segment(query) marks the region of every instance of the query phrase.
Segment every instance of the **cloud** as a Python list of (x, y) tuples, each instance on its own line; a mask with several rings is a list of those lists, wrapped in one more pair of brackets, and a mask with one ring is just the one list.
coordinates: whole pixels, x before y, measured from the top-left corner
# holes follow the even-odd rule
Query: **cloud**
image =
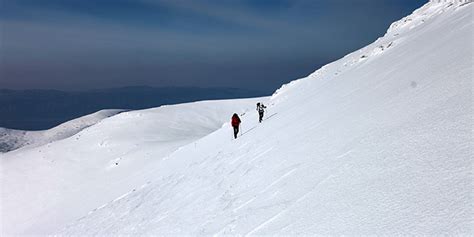
[(192, 12), (196, 14), (205, 15), (220, 21), (242, 25), (251, 28), (256, 28), (261, 30), (278, 31), (284, 28), (292, 28), (296, 26), (292, 25), (291, 26), (286, 21), (275, 18), (264, 17), (260, 15), (247, 5), (235, 0), (230, 4), (223, 1), (219, 2), (199, 1), (169, 0), (140, 0), (143, 2), (152, 5), (156, 4), (163, 5), (177, 9)]

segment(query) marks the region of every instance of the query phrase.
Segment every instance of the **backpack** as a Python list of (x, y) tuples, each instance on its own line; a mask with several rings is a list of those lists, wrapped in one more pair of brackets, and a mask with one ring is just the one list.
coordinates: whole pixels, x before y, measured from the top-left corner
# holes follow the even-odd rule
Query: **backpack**
[(235, 126), (239, 126), (240, 122), (241, 122), (239, 117), (237, 115), (233, 115), (235, 116), (232, 116), (231, 125), (235, 127)]

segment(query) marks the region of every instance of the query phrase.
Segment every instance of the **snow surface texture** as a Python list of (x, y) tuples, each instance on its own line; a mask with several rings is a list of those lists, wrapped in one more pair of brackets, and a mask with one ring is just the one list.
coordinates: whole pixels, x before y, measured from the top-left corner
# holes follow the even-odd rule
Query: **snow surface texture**
[[(172, 152), (222, 127), (230, 118), (234, 112), (242, 113), (244, 108), (253, 107), (258, 99), (209, 101), (159, 107), (155, 109), (125, 112), (106, 119), (70, 137), (39, 147), (26, 147), (0, 155), (1, 175), (0, 174), (1, 200), (0, 210), (2, 233), (15, 234), (49, 234), (68, 223), (85, 215), (91, 210), (102, 205), (127, 192), (146, 183), (152, 177), (156, 175), (154, 169)], [(234, 135), (229, 134), (229, 139)]]
[(66, 122), (48, 130), (38, 131), (27, 131), (4, 128), (0, 127), (0, 153), (15, 150), (25, 146), (31, 147), (35, 147), (39, 146), (69, 137), (88, 127), (100, 122), (103, 119), (114, 115), (124, 111), (125, 110), (102, 110), (95, 113), (88, 115)]
[[(135, 135), (119, 137), (114, 123), (102, 123), (89, 129), (96, 139), (113, 139), (121, 146), (112, 146), (111, 150), (138, 148), (120, 156), (125, 164), (118, 183), (132, 185), (130, 180), (137, 176), (125, 172), (132, 172), (149, 157), (156, 157), (157, 163), (150, 163), (139, 175), (145, 181), (112, 200), (110, 192), (116, 192), (118, 184), (104, 188), (106, 168), (91, 177), (85, 169), (78, 178), (94, 179), (88, 183), (102, 183), (92, 196), (81, 195), (85, 187), (65, 184), (79, 195), (72, 200), (61, 192), (54, 197), (77, 205), (68, 209), (45, 208), (36, 215), (29, 215), (28, 210), (42, 204), (36, 200), (26, 203), (11, 198), (2, 211), (3, 223), (7, 233), (114, 234), (214, 234), (285, 235), (308, 234), (473, 234), (472, 169), (472, 88), (474, 58), (473, 53), (473, 4), (458, 2), (435, 2), (427, 4), (402, 20), (392, 24), (386, 35), (372, 44), (320, 69), (306, 78), (291, 82), (280, 89), (268, 100), (262, 100), (268, 107), (265, 120), (259, 125), (255, 110), (242, 115), (242, 132), (237, 140), (231, 139), (232, 131), (228, 124), (220, 129), (170, 152), (161, 152), (161, 144), (149, 144), (139, 137), (156, 135), (149, 126), (153, 122), (119, 115), (113, 117), (115, 123), (124, 124), (122, 133)], [(92, 157), (105, 162), (104, 151), (98, 150), (97, 141), (87, 139), (82, 144), (84, 157)], [(5, 177), (16, 180), (2, 186), (10, 188), (43, 181), (34, 180), (24, 181), (13, 176), (21, 171), (16, 170), (2, 177), (2, 184), (6, 183)], [(73, 155), (67, 151), (72, 143), (67, 140), (55, 143), (52, 152), (70, 160)], [(92, 210), (81, 218), (64, 226), (64, 215), (70, 220), (85, 210), (84, 203), (97, 203), (99, 198), (105, 204)], [(40, 159), (37, 147), (28, 154), (23, 151), (17, 153), (15, 158), (2, 159), (2, 168), (6, 161)], [(73, 165), (61, 165), (63, 172), (93, 166), (83, 163), (78, 155)], [(30, 190), (14, 190), (15, 195), (30, 194)], [(164, 119), (174, 120), (172, 113), (163, 112)], [(243, 105), (234, 103), (244, 109), (252, 108), (254, 104)], [(40, 193), (51, 198), (48, 188)], [(56, 219), (51, 219), (50, 212), (58, 212)], [(24, 224), (19, 220), (31, 222), (21, 227), (11, 227)], [(15, 164), (15, 170), (27, 164)], [(2, 200), (10, 194), (2, 191)], [(16, 207), (24, 211), (15, 213)]]

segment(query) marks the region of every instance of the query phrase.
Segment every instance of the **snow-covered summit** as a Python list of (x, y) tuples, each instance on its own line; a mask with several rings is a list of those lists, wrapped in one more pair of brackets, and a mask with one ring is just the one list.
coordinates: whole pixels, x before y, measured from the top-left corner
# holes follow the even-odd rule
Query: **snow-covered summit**
[(454, 4), (460, 5), (464, 4), (473, 2), (471, 1), (473, 0), (429, 0), (430, 4), (436, 3), (440, 3), (445, 4), (443, 3)]
[[(142, 113), (123, 113), (89, 129), (87, 137), (81, 137), (79, 144), (73, 138), (10, 156), (0, 160), (3, 168), (13, 169), (8, 175), (2, 176), (2, 185), (12, 191), (2, 193), (2, 217), (6, 233), (56, 233), (69, 235), (142, 234), (241, 235), (354, 234), (413, 234), (420, 235), (461, 234), (472, 235), (473, 218), (472, 195), (472, 82), (474, 73), (472, 3), (452, 4), (448, 2), (430, 2), (390, 28), (386, 35), (371, 44), (321, 68), (306, 78), (294, 81), (280, 88), (271, 98), (231, 102), (202, 107), (198, 104), (178, 105), (172, 111), (160, 110), (161, 121), (168, 121), (162, 126), (173, 131), (159, 139), (160, 143), (153, 141), (161, 126), (153, 127), (153, 123)], [(29, 176), (18, 170), (31, 159), (50, 161), (57, 153), (71, 164), (55, 164), (67, 172), (74, 171), (79, 174), (75, 179), (58, 172), (52, 179), (66, 180), (54, 187), (47, 182), (35, 180), (40, 173)], [(212, 116), (227, 121), (232, 110), (241, 113), (243, 122), (239, 138), (234, 140), (228, 122), (222, 126), (210, 126), (190, 141), (185, 139), (201, 124), (209, 124), (205, 117), (197, 116), (188, 128), (188, 122), (174, 119), (186, 116), (191, 110), (193, 115), (216, 113)], [(254, 107), (256, 101), (262, 101), (269, 106), (265, 120), (259, 125)], [(15, 200), (21, 195), (39, 195), (24, 190), (37, 183), (43, 184), (41, 198)], [(174, 141), (172, 149), (168, 149), (166, 137), (179, 137)], [(38, 199), (48, 203), (47, 208), (37, 209)], [(77, 185), (77, 179), (93, 180), (84, 185)], [(221, 106), (234, 106), (227, 111), (218, 111)], [(10, 181), (6, 177), (21, 181), (28, 178), (28, 182)], [(96, 167), (93, 172), (80, 167)], [(98, 203), (94, 209), (84, 209)], [(21, 164), (12, 162), (23, 159)]]
[(472, 3), (472, 0), (430, 0), (427, 4), (416, 10), (410, 15), (401, 19), (401, 20), (392, 23), (387, 32), (388, 35), (394, 31), (398, 31), (393, 34), (401, 33), (400, 32), (404, 28), (408, 29), (412, 29), (418, 26), (424, 22), (429, 19), (452, 9), (456, 9), (465, 5)]

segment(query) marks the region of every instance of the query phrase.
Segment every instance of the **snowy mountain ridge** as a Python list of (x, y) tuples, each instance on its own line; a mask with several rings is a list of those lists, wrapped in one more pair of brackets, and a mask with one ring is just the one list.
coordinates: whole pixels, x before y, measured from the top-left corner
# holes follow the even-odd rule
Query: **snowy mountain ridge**
[(472, 139), (472, 86), (473, 64), (472, 51), (472, 4), (458, 4), (430, 2), (391, 28), (386, 35), (372, 44), (320, 69), (308, 77), (286, 84), (272, 96), (268, 113), (273, 116), (261, 125), (252, 126), (234, 143), (222, 139), (230, 131), (224, 128), (199, 140), (192, 146), (186, 146), (171, 155), (165, 167), (156, 167), (157, 178), (147, 186), (112, 202), (71, 225), (61, 233), (72, 234), (214, 234), (218, 235), (235, 234), (255, 235), (276, 234), (472, 234)]
[[(392, 23), (383, 37), (378, 38), (375, 42), (365, 47), (347, 55), (340, 59), (326, 65), (315, 71), (306, 78), (295, 80), (277, 90), (275, 95), (288, 85), (292, 85), (308, 78), (315, 78), (319, 77), (327, 80), (342, 73), (348, 66), (352, 66), (357, 63), (365, 60), (372, 55), (377, 55), (393, 46), (398, 42), (404, 41), (404, 37), (400, 36), (400, 35), (421, 25), (426, 21), (439, 15), (451, 10), (456, 11), (464, 6), (473, 2), (472, 0), (429, 0), (429, 2), (415, 11), (411, 14), (399, 20)], [(334, 72), (332, 76), (331, 73), (326, 73), (327, 71)]]
[[(0, 154), (1, 220), (1, 233), (16, 234), (50, 234), (55, 229), (86, 214), (91, 210), (147, 182), (152, 174), (150, 167), (156, 166), (170, 154), (182, 146), (190, 143), (220, 128), (234, 112), (244, 113), (246, 107), (266, 98), (206, 101), (166, 106), (151, 109), (123, 112), (103, 120), (71, 136), (52, 141), (42, 146), (26, 146), (20, 149)], [(96, 114), (65, 123), (61, 127), (70, 132), (74, 129), (73, 125), (85, 118), (97, 118)], [(58, 129), (44, 131), (51, 134)]]
[[(385, 35), (369, 45), (323, 67), (307, 77), (282, 86), (272, 97), (249, 100), (184, 104), (145, 111), (121, 113), (75, 137), (30, 150), (7, 153), (0, 160), (2, 164), (2, 186), (9, 188), (9, 193), (2, 191), (2, 233), (81, 235), (139, 234), (172, 235), (273, 235), (360, 234), (473, 235), (472, 179), (472, 81), (474, 73), (472, 4), (431, 1), (411, 15), (392, 25)], [(234, 141), (228, 121), (233, 111), (242, 114), (241, 135)], [(56, 167), (39, 166), (45, 171), (32, 174), (25, 167), (33, 159), (38, 167), (43, 161), (54, 161)], [(265, 120), (259, 125), (254, 107), (257, 100), (268, 105)], [(34, 180), (59, 168), (81, 174), (73, 177), (58, 173), (39, 182)], [(49, 183), (57, 179), (64, 180), (55, 187)], [(31, 187), (39, 183), (40, 187), (28, 192)], [(162, 128), (172, 130), (161, 135)], [(176, 138), (168, 145), (169, 138)], [(59, 153), (63, 159), (56, 159)]]
[(85, 129), (99, 122), (104, 119), (124, 111), (125, 110), (114, 110), (110, 109), (108, 110), (104, 110), (69, 121), (59, 125), (51, 129), (40, 131), (27, 131), (3, 128), (0, 127), (0, 152), (7, 152), (18, 149), (25, 146), (32, 147), (36, 147), (72, 136)]

